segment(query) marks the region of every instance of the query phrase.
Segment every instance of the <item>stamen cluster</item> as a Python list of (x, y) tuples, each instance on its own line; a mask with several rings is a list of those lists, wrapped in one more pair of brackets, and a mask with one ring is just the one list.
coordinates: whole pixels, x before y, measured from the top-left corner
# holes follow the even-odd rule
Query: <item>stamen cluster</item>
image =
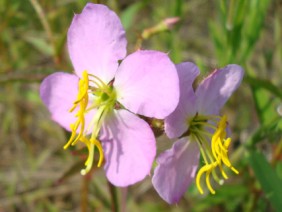
[[(70, 112), (74, 112), (75, 109), (77, 109), (76, 118), (77, 116), (77, 121), (73, 124), (70, 125), (72, 132), (70, 139), (64, 147), (64, 149), (68, 148), (71, 145), (75, 145), (79, 141), (83, 142), (87, 146), (89, 153), (88, 157), (85, 163), (86, 166), (87, 167), (80, 172), (84, 175), (89, 172), (93, 164), (95, 147), (97, 147), (100, 155), (98, 165), (99, 168), (103, 162), (104, 156), (103, 149), (101, 143), (97, 138), (102, 125), (104, 119), (107, 113), (112, 110), (116, 101), (116, 96), (115, 91), (111, 85), (107, 85), (100, 79), (96, 76), (87, 73), (87, 71), (84, 71), (81, 78), (79, 82), (79, 86), (77, 98), (74, 102)], [(85, 130), (85, 114), (94, 109), (97, 109), (96, 113), (88, 126)], [(91, 135), (89, 139), (87, 137), (89, 131), (91, 132)], [(91, 104), (89, 104), (89, 99), (93, 99)], [(92, 128), (92, 132), (90, 130)]]
[[(222, 166), (223, 164), (229, 168), (235, 173), (238, 174), (239, 172), (232, 166), (228, 157), (228, 149), (230, 145), (231, 138), (227, 137), (226, 129), (227, 125), (227, 119), (225, 115), (221, 117), (220, 116), (204, 115), (197, 115), (190, 121), (190, 127), (189, 132), (191, 133), (191, 137), (198, 143), (201, 154), (204, 161), (205, 165), (199, 169), (196, 178), (196, 184), (199, 191), (202, 195), (204, 193), (200, 183), (201, 176), (205, 173), (206, 175), (206, 183), (208, 188), (213, 195), (215, 192), (211, 185), (210, 180), (210, 174), (212, 173), (214, 180), (220, 184), (221, 182), (215, 170), (218, 167), (224, 179), (228, 179), (228, 178)], [(210, 133), (213, 129), (214, 133)], [(211, 139), (211, 143), (209, 142)]]

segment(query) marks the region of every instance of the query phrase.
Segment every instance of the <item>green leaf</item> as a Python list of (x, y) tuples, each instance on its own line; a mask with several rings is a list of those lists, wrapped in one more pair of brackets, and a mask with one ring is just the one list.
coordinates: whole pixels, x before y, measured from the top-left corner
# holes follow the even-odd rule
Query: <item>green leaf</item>
[(228, 49), (226, 45), (227, 45), (227, 41), (226, 36), (222, 36), (224, 32), (223, 31), (220, 25), (213, 21), (210, 21), (209, 24), (209, 29), (211, 36), (213, 40), (213, 44), (215, 47), (215, 51), (217, 58), (222, 58), (219, 60), (220, 65), (223, 65), (227, 63), (226, 60), (226, 50)]
[(244, 39), (242, 45), (242, 52), (240, 52), (241, 59), (240, 57), (240, 59), (243, 63), (250, 56), (257, 41), (258, 40), (263, 28), (263, 25), (268, 8), (271, 1), (267, 0), (249, 0), (248, 10), (246, 14), (246, 19), (244, 25), (243, 34), (244, 32)]
[(67, 35), (66, 37), (66, 32), (64, 32), (64, 34), (63, 32), (61, 36), (60, 34), (60, 36), (57, 43), (56, 44), (56, 49), (55, 47), (56, 55), (56, 56), (60, 56), (63, 52), (65, 46)]
[(265, 89), (266, 90), (273, 94), (277, 97), (281, 99), (282, 101), (282, 90), (280, 89), (270, 81), (265, 79), (261, 79), (256, 77), (253, 77), (249, 75), (246, 75), (244, 78), (245, 81), (252, 86)]
[(279, 178), (282, 180), (282, 162), (278, 162), (276, 166), (276, 172)]
[(282, 182), (279, 178), (266, 159), (261, 153), (253, 151), (250, 151), (249, 160), (251, 166), (255, 174), (255, 175), (261, 186), (266, 198), (270, 201), (274, 209), (275, 208), (277, 212), (278, 211), (282, 211)]
[(133, 23), (135, 17), (138, 12), (144, 5), (145, 4), (141, 1), (135, 3), (130, 6), (125, 10), (123, 12), (121, 15), (121, 20), (122, 24), (126, 31), (129, 27), (130, 28)]
[[(240, 208), (240, 203), (245, 200), (244, 199), (247, 194), (248, 196), (248, 189), (243, 185), (234, 185), (226, 184), (222, 186), (221, 186), (216, 189), (216, 194), (214, 195), (208, 195), (204, 198), (198, 201), (196, 205), (193, 207), (194, 211), (209, 211), (211, 205), (222, 205), (223, 207), (223, 211), (237, 211), (236, 209)], [(232, 201), (228, 201), (231, 200), (232, 198)]]
[(278, 118), (278, 119), (265, 126), (261, 126), (251, 137), (247, 143), (247, 146), (250, 147), (254, 147), (255, 144), (265, 139), (268, 139), (268, 141), (279, 141), (277, 140), (281, 139), (282, 131), (282, 119)]
[(258, 116), (261, 124), (264, 125), (270, 124), (278, 115), (277, 110), (276, 112), (275, 102), (278, 100), (272, 97), (269, 93), (262, 89), (257, 87), (253, 87), (252, 89)]
[(247, 1), (243, 0), (237, 0), (225, 1), (217, 1), (217, 12), (219, 19), (211, 20), (210, 27), (210, 33), (214, 43), (218, 61), (220, 65), (225, 65), (229, 63), (238, 63), (240, 64), (245, 63), (253, 52), (255, 45), (257, 42), (263, 29), (263, 25), (270, 1), (268, 0), (251, 0)]
[(278, 105), (282, 99), (282, 94), (281, 89), (280, 89), (275, 85), (271, 82), (265, 79), (261, 79), (247, 75), (244, 80), (251, 86), (253, 96), (258, 116), (261, 124), (264, 125), (270, 124), (274, 120), (278, 117), (277, 108)]
[(49, 45), (47, 41), (46, 40), (46, 39), (39, 37), (35, 37), (27, 36), (23, 38), (25, 39), (24, 40), (31, 44), (33, 46), (39, 51), (44, 54), (48, 56), (52, 56), (54, 52), (53, 53), (53, 49), (51, 45)]
[(175, 11), (174, 15), (180, 17), (182, 16), (183, 12), (183, 2), (185, 1), (181, 0), (176, 0), (175, 3)]

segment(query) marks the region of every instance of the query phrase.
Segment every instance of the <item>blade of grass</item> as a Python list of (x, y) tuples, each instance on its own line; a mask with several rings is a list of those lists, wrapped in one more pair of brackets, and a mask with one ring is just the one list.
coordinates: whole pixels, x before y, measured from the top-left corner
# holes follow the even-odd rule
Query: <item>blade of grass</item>
[(276, 211), (282, 211), (282, 200), (281, 202), (282, 197), (281, 193), (282, 189), (282, 182), (277, 175), (266, 159), (261, 153), (252, 150), (250, 151), (249, 152), (249, 161), (252, 168), (264, 192), (265, 196), (271, 203), (274, 209), (275, 207)]

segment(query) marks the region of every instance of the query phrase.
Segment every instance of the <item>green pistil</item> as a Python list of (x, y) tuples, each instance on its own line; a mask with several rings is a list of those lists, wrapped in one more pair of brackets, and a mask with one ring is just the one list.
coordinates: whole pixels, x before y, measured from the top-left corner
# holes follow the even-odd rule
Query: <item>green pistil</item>
[(108, 94), (106, 93), (102, 93), (101, 98), (102, 101), (105, 101), (109, 99), (110, 98)]

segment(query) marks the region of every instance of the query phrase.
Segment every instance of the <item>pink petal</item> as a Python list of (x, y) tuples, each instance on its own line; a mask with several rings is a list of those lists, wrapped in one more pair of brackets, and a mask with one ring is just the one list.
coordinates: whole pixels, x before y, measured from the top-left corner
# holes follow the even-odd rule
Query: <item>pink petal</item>
[(194, 179), (198, 165), (199, 159), (199, 150), (196, 142), (192, 142), (188, 140), (188, 137), (183, 137), (183, 138), (175, 142), (172, 148), (162, 153), (157, 159), (158, 166), (155, 169), (152, 181), (154, 187), (158, 193), (164, 200), (170, 204), (177, 203), (186, 191), (188, 187)]
[(147, 123), (135, 115), (125, 110), (116, 110), (106, 118), (101, 139), (105, 153), (106, 163), (104, 168), (108, 179), (111, 183), (117, 186), (128, 186), (144, 179), (149, 174), (156, 152), (155, 139), (152, 131)]
[(242, 80), (244, 72), (241, 66), (235, 65), (229, 65), (225, 67), (214, 72), (201, 82), (196, 91), (197, 101), (198, 112), (206, 114), (217, 114), (221, 108), (232, 94), (239, 86)]
[[(78, 84), (79, 78), (75, 75), (62, 72), (59, 72), (52, 74), (45, 78), (41, 84), (40, 89), (40, 96), (42, 100), (47, 107), (51, 115), (53, 120), (59, 124), (67, 130), (70, 131), (70, 124), (74, 124), (77, 119), (75, 115), (78, 108), (72, 112), (69, 112), (73, 105), (73, 102), (76, 100), (78, 91)], [(86, 130), (96, 112), (95, 108), (85, 115), (85, 130)], [(93, 130), (89, 129), (88, 134)], [(81, 129), (79, 127), (78, 131)], [(88, 103), (91, 104), (91, 102)]]
[(70, 131), (70, 124), (76, 121), (74, 114), (69, 112), (77, 96), (78, 90), (78, 83), (79, 79), (76, 75), (60, 72), (52, 74), (45, 78), (41, 84), (40, 89), (40, 95), (42, 100), (47, 107), (50, 112), (52, 116), (52, 119), (58, 123), (67, 130)]
[(113, 78), (118, 66), (118, 61), (124, 58), (126, 54), (126, 45), (127, 43), (124, 30), (119, 19), (116, 14), (104, 5), (88, 3), (83, 10), (82, 13), (74, 17), (68, 32), (68, 47), (70, 56), (76, 73), (80, 76), (85, 69), (90, 73), (99, 77), (106, 83), (113, 79)]
[(196, 101), (196, 97), (192, 85), (195, 79), (199, 74), (199, 70), (195, 64), (189, 62), (185, 62), (177, 65), (176, 66), (179, 78), (180, 88), (180, 98), (179, 103), (177, 107), (174, 112), (169, 115), (165, 120), (165, 132), (169, 138), (175, 138), (181, 136), (184, 132), (188, 130), (188, 124), (189, 126), (188, 119), (195, 115), (196, 111), (196, 107), (195, 103)]
[(126, 58), (121, 64), (116, 74), (114, 85), (117, 91), (118, 101), (121, 103), (132, 112), (151, 117), (162, 119), (171, 113), (177, 106), (179, 99), (179, 82), (175, 66), (170, 60), (167, 54), (156, 51), (137, 51)]

